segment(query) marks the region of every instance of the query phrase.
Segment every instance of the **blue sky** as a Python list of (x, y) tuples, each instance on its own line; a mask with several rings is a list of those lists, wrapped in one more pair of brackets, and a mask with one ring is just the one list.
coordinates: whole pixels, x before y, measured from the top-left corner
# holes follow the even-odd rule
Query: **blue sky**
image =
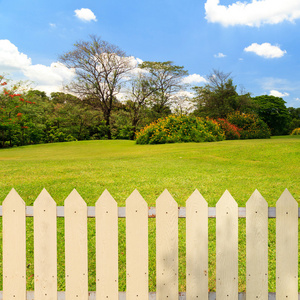
[(287, 102), (287, 106), (300, 107), (300, 0), (267, 0), (238, 2), (227, 0), (157, 0), (147, 1), (127, 0), (73, 1), (7, 0), (0, 0), (0, 73), (6, 73), (13, 80), (27, 79), (33, 82), (33, 87), (49, 92), (60, 89), (62, 83), (72, 79), (72, 74), (57, 63), (59, 55), (71, 50), (76, 41), (89, 39), (89, 35), (98, 35), (103, 39), (118, 46), (129, 55), (142, 60), (159, 61), (171, 60), (177, 65), (184, 66), (191, 76), (187, 80), (193, 85), (204, 85), (204, 78), (215, 69), (225, 72), (230, 72), (238, 91), (242, 88), (254, 96), (266, 94), (280, 96)]

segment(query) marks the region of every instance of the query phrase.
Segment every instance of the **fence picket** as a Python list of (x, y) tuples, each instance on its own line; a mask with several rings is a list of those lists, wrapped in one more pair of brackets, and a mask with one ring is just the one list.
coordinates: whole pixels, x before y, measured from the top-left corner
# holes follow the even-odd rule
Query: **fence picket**
[(97, 300), (111, 299), (112, 300), (118, 300), (118, 208), (116, 202), (107, 190), (105, 190), (96, 203), (96, 278), (96, 288), (97, 292), (96, 294)]
[(256, 190), (252, 195), (246, 204), (246, 277), (246, 295), (247, 299), (257, 299), (268, 300), (268, 204), (258, 191)]
[(22, 199), (14, 189), (12, 189), (3, 202), (2, 206), (3, 210), (3, 298), (6, 300), (26, 300), (26, 227), (25, 204)]
[(189, 198), (186, 202), (186, 300), (199, 299), (208, 299), (208, 204), (197, 189)]
[(281, 299), (298, 300), (298, 204), (289, 192), (288, 190), (285, 190), (277, 202), (276, 207), (276, 298)]
[(44, 188), (34, 203), (34, 258), (35, 294), (35, 298), (40, 300), (44, 299), (53, 300), (57, 300), (57, 239), (56, 216), (56, 203)]
[(238, 297), (238, 207), (236, 202), (227, 190), (226, 190), (216, 205), (216, 291), (217, 299), (236, 300)]
[(88, 278), (87, 255), (87, 206), (85, 202), (75, 189), (74, 189), (65, 201), (65, 258), (66, 280), (66, 300), (73, 300), (75, 299), (88, 300)]
[(166, 189), (159, 197), (156, 202), (156, 280), (157, 300), (173, 300), (178, 299), (178, 205)]
[(138, 191), (136, 189), (126, 201), (126, 280), (126, 298), (131, 299), (148, 299), (148, 208), (147, 204)]

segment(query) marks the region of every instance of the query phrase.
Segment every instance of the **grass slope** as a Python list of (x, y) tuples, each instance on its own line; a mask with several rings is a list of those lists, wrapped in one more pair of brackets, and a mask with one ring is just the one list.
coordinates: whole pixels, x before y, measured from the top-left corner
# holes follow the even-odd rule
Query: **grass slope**
[[(64, 200), (75, 187), (89, 206), (93, 206), (105, 188), (111, 193), (120, 206), (125, 206), (126, 198), (137, 188), (150, 207), (155, 205), (155, 201), (164, 189), (168, 189), (180, 206), (185, 206), (185, 202), (192, 193), (197, 188), (207, 201), (209, 206), (214, 206), (227, 188), (239, 205), (244, 206), (255, 189), (259, 190), (270, 206), (275, 206), (278, 199), (286, 187), (299, 203), (300, 197), (300, 137), (295, 136), (261, 140), (226, 141), (213, 143), (200, 143), (153, 145), (137, 145), (131, 141), (90, 141), (39, 145), (0, 150), (0, 200), (1, 204), (12, 187), (16, 189), (27, 205), (32, 205), (42, 189), (46, 188), (58, 205), (63, 205)], [(245, 220), (239, 220), (239, 291), (245, 291)], [(150, 290), (155, 290), (155, 220), (149, 219), (149, 226), (149, 278)], [(95, 253), (94, 220), (89, 220), (89, 290), (95, 290)], [(33, 239), (32, 218), (27, 223), (27, 289), (33, 289)], [(275, 291), (275, 220), (269, 220), (270, 234), (269, 243), (270, 247), (269, 254), (270, 261), (269, 272), (269, 291)], [(215, 290), (215, 220), (209, 220), (209, 249), (210, 253), (209, 290)], [(180, 239), (179, 254), (180, 258), (179, 287), (181, 291), (185, 290), (185, 220), (179, 220)], [(125, 238), (124, 234), (125, 220), (119, 220), (120, 232), (119, 236), (120, 274), (119, 290), (125, 290)], [(64, 236), (63, 221), (61, 218), (58, 222), (58, 247), (61, 252), (59, 256), (59, 290), (64, 289)]]

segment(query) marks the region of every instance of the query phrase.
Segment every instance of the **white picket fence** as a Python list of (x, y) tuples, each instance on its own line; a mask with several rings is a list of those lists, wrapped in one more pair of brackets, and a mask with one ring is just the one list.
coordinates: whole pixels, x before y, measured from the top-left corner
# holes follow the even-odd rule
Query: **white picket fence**
[[(64, 207), (58, 207), (47, 191), (43, 190), (36, 200), (33, 207), (27, 206), (13, 188), (4, 201), (0, 210), (3, 220), (3, 291), (0, 295), (0, 299), (9, 300), (61, 300), (89, 300), (126, 299), (187, 300), (208, 299), (226, 300), (275, 299), (275, 293), (268, 293), (268, 217), (276, 217), (276, 299), (300, 300), (298, 293), (298, 221), (299, 213), (298, 204), (286, 189), (277, 202), (276, 208), (268, 208), (267, 203), (258, 191), (254, 192), (244, 208), (240, 208), (227, 190), (214, 208), (209, 208), (206, 201), (197, 190), (190, 197), (186, 203), (186, 208), (180, 208), (166, 189), (157, 200), (155, 208), (150, 208), (136, 189), (126, 201), (126, 208), (120, 208), (108, 191), (104, 191), (94, 207), (87, 207), (86, 203), (75, 190), (65, 200)], [(96, 292), (88, 292), (88, 254), (87, 217), (96, 217)], [(216, 217), (216, 293), (208, 293), (208, 217)], [(246, 293), (238, 293), (238, 217), (246, 217)], [(148, 291), (148, 217), (156, 217), (156, 294)], [(186, 217), (186, 292), (182, 293), (178, 292), (178, 217)], [(65, 292), (57, 292), (57, 217), (65, 217)], [(118, 217), (126, 217), (126, 292), (118, 292)], [(34, 217), (34, 291), (26, 291), (26, 217)]]

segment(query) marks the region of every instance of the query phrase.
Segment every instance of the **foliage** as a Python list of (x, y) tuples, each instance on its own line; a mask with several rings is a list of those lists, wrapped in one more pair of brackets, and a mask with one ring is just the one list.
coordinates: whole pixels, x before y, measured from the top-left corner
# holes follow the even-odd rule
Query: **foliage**
[(240, 138), (243, 139), (253, 139), (270, 138), (270, 130), (265, 122), (258, 118), (256, 115), (252, 114), (248, 114), (242, 113), (238, 111), (228, 115), (227, 119), (230, 123), (235, 125), (239, 128), (242, 129), (240, 133), (241, 134)]
[(228, 122), (228, 120), (219, 118), (217, 121), (219, 125), (222, 129), (224, 132), (226, 140), (231, 140), (240, 139), (241, 135), (241, 131), (243, 130), (234, 125)]
[(136, 135), (136, 144), (159, 144), (181, 142), (206, 142), (219, 141), (225, 139), (221, 129), (216, 122), (208, 119), (202, 119), (197, 117), (187, 116), (183, 115), (183, 116), (170, 115), (170, 116), (158, 120), (145, 127), (139, 132)]
[(149, 103), (151, 107), (155, 107), (155, 111), (157, 115), (162, 114), (160, 117), (165, 113), (166, 109), (170, 109), (174, 94), (183, 88), (182, 78), (189, 73), (181, 66), (174, 65), (172, 61), (161, 62), (157, 62), (145, 61), (138, 67), (148, 72), (148, 80), (149, 84), (152, 88), (153, 93), (151, 95)]
[(111, 133), (110, 129), (111, 121), (111, 114), (116, 102), (116, 95), (120, 90), (123, 78), (127, 72), (133, 68), (132, 64), (124, 52), (116, 46), (100, 39), (100, 38), (92, 35), (90, 40), (76, 43), (73, 50), (61, 56), (59, 60), (69, 68), (75, 69), (76, 75), (75, 80), (67, 87), (70, 91), (76, 94), (91, 107), (95, 110), (102, 112), (108, 130), (107, 134), (109, 139), (111, 139)]
[(289, 112), (285, 105), (286, 102), (281, 98), (273, 96), (265, 95), (257, 96), (252, 99), (256, 106), (255, 105), (254, 111), (258, 114), (259, 118), (263, 120), (269, 127), (272, 135), (282, 135), (287, 134), (289, 130), (289, 126), (291, 119)]
[(300, 128), (296, 128), (292, 131), (291, 135), (300, 135)]
[(221, 118), (225, 118), (230, 113), (237, 111), (247, 112), (251, 107), (251, 101), (249, 93), (239, 95), (236, 90), (237, 86), (233, 85), (233, 80), (229, 77), (230, 73), (225, 73), (215, 70), (208, 78), (208, 83), (203, 86), (197, 86), (193, 88), (196, 94), (194, 98), (196, 109), (194, 114), (203, 117), (209, 117), (214, 119)]
[(289, 107), (288, 110), (291, 120), (292, 119), (289, 125), (289, 133), (290, 133), (294, 130), (292, 129), (299, 128), (300, 126), (300, 108), (297, 108)]

